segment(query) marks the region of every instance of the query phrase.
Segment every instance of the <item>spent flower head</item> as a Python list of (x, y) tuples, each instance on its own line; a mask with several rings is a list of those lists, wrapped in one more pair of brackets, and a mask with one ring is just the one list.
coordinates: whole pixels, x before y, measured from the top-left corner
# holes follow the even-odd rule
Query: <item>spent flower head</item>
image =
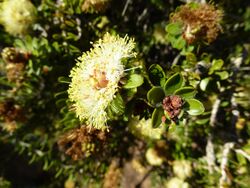
[(81, 57), (78, 58), (78, 62), (75, 68), (72, 69), (70, 76), (72, 79), (70, 86), (68, 90), (69, 98), (73, 103), (74, 108), (76, 113), (80, 120), (86, 120), (86, 124), (94, 127), (98, 129), (104, 129), (107, 127), (105, 125), (108, 119), (106, 109), (108, 106), (116, 96), (116, 93), (118, 89), (118, 84), (120, 80), (124, 73), (125, 65), (124, 59), (132, 57), (135, 57), (136, 53), (133, 52), (135, 45), (134, 41), (130, 39), (126, 36), (122, 38), (118, 36), (114, 36), (107, 33), (104, 37), (93, 44), (93, 48), (89, 51), (84, 53)]
[(34, 22), (36, 18), (36, 9), (32, 3), (28, 0), (4, 0), (0, 5), (0, 23), (3, 25), (7, 32), (13, 35), (25, 35), (28, 31), (30, 27)]
[(183, 26), (183, 38), (190, 44), (196, 41), (201, 40), (210, 43), (216, 39), (218, 35), (222, 30), (221, 23), (223, 15), (223, 12), (220, 10), (215, 8), (215, 6), (208, 4), (189, 3), (189, 4), (184, 5), (179, 7), (176, 11), (176, 12), (171, 15), (170, 22), (178, 22), (182, 24)]
[(81, 7), (83, 12), (101, 12), (105, 11), (109, 4), (110, 0), (85, 0), (82, 5), (82, 7)]

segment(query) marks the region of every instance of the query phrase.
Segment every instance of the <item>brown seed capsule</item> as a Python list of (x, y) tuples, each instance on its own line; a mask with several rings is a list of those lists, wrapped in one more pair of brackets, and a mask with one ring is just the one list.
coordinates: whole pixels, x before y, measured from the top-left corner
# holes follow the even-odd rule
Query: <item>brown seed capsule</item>
[(177, 96), (170, 96), (171, 102), (172, 107), (176, 109), (176, 108), (180, 108), (181, 107), (183, 102), (182, 101), (181, 97)]
[(28, 52), (25, 52), (19, 49), (12, 47), (7, 47), (3, 49), (1, 53), (3, 60), (7, 63), (23, 63), (23, 64), (28, 61), (31, 56), (32, 55)]
[(183, 102), (181, 98), (182, 97), (180, 97), (176, 95), (171, 95), (173, 96), (166, 96), (163, 101), (162, 104), (163, 104), (163, 108), (167, 114), (168, 114), (169, 118), (173, 120), (177, 118), (181, 111), (181, 108), (183, 104)]

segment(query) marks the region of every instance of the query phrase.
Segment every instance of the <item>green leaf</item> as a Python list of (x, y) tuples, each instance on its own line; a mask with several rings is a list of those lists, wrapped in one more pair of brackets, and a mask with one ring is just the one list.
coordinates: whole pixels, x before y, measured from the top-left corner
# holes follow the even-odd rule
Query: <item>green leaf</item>
[(66, 100), (67, 99), (63, 98), (56, 101), (56, 106), (61, 107), (66, 105)]
[(224, 63), (224, 61), (220, 59), (216, 60), (213, 60), (212, 62), (212, 66), (210, 67), (209, 74), (212, 74), (214, 71), (219, 70), (221, 69)]
[(183, 87), (177, 90), (176, 90), (174, 94), (180, 96), (181, 98), (188, 99), (193, 98), (195, 96), (196, 92), (194, 88), (190, 86), (186, 86), (188, 87)]
[(183, 85), (183, 78), (181, 74), (177, 73), (173, 75), (166, 81), (166, 82), (164, 86), (165, 95), (171, 95), (178, 89)]
[(223, 71), (219, 72), (214, 73), (219, 76), (221, 80), (225, 80), (228, 79), (229, 75), (230, 74), (226, 71)]
[(210, 120), (211, 112), (204, 112), (203, 114), (199, 116), (199, 120), (198, 118), (195, 123), (199, 125), (204, 125), (208, 124), (209, 120)]
[(211, 79), (212, 78), (208, 77), (203, 79), (202, 79), (200, 83), (200, 88), (202, 91), (206, 91), (206, 89)]
[(110, 107), (113, 113), (116, 113), (114, 114), (119, 115), (123, 114), (125, 109), (125, 105), (123, 100), (120, 94), (117, 94), (113, 101), (111, 102)]
[(182, 24), (178, 22), (174, 23), (171, 23), (166, 26), (166, 30), (169, 34), (174, 35), (180, 35), (182, 32)]
[(176, 39), (176, 37), (168, 33), (166, 36), (166, 40), (172, 44), (173, 46), (173, 44)]
[(131, 75), (130, 75), (127, 81), (127, 82), (123, 87), (123, 88), (128, 89), (135, 88), (141, 86), (143, 84), (144, 80), (143, 76), (139, 74), (133, 74)]
[(172, 43), (173, 47), (180, 50), (184, 48), (186, 44), (186, 42), (183, 38), (182, 36), (178, 36), (180, 37), (176, 38), (176, 40), (172, 41)]
[(125, 104), (123, 100), (123, 99), (119, 93), (118, 93), (111, 103), (109, 105), (107, 109), (107, 112), (110, 119), (117, 119), (117, 117), (122, 115), (124, 113), (125, 109)]
[(195, 2), (192, 2), (188, 4), (189, 7), (193, 9), (195, 9), (199, 7), (200, 5), (199, 4)]
[(149, 76), (150, 80), (153, 84), (158, 86), (163, 85), (164, 85), (165, 81), (165, 73), (160, 65), (156, 64), (152, 64), (149, 69)]
[(202, 80), (201, 79), (200, 86), (201, 90), (209, 92), (211, 92), (215, 93), (219, 91), (220, 86), (220, 82), (215, 79), (211, 78), (212, 77), (207, 77), (209, 78), (206, 78)]
[(204, 119), (200, 119), (196, 120), (196, 124), (201, 125), (205, 125), (209, 122), (210, 118), (206, 118)]
[(124, 94), (127, 101), (131, 100), (137, 92), (137, 88), (134, 88), (126, 90), (126, 93)]
[(186, 60), (190, 62), (197, 62), (197, 58), (194, 53), (188, 52), (186, 54)]
[(238, 162), (239, 162), (240, 165), (247, 165), (247, 161), (245, 157), (241, 154), (240, 153), (236, 153), (236, 157)]
[(172, 121), (171, 122), (171, 123), (168, 128), (168, 132), (171, 133), (175, 132), (176, 128), (176, 123)]
[(159, 127), (162, 122), (162, 116), (164, 116), (164, 112), (162, 108), (160, 106), (159, 108), (155, 108), (152, 115), (152, 120), (151, 124), (152, 122), (152, 127), (155, 128)]
[(58, 78), (58, 82), (62, 83), (66, 83), (69, 84), (70, 82), (70, 78), (66, 77), (62, 77), (64, 76)]
[(154, 106), (159, 106), (161, 105), (163, 100), (165, 96), (164, 90), (160, 87), (158, 86), (154, 86), (156, 87), (152, 87), (148, 92), (147, 95), (147, 99), (151, 105), (152, 104)]
[(56, 98), (60, 96), (61, 97), (68, 97), (68, 92), (66, 91), (63, 91), (55, 93), (54, 97)]
[(188, 111), (187, 112), (191, 115), (199, 115), (203, 113), (205, 109), (204, 108), (203, 104), (198, 100), (194, 99), (188, 99), (186, 100), (187, 104), (186, 104), (188, 108)]

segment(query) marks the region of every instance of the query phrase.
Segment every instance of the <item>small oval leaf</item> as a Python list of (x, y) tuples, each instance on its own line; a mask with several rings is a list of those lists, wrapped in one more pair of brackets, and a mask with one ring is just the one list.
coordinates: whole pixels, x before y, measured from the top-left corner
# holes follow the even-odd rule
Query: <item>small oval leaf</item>
[(165, 94), (163, 90), (160, 86), (154, 86), (156, 87), (152, 87), (148, 92), (147, 95), (147, 99), (151, 105), (152, 104), (154, 106), (159, 106), (161, 105), (163, 100), (165, 96)]
[(213, 72), (221, 69), (224, 63), (225, 62), (221, 59), (216, 59), (218, 60), (213, 60), (212, 63), (212, 65), (209, 71), (209, 74), (212, 74)]
[(202, 91), (206, 91), (206, 89), (211, 79), (212, 78), (208, 77), (203, 79), (202, 79), (200, 83), (200, 88)]
[(183, 38), (182, 36), (177, 37), (179, 38), (175, 38), (177, 39), (171, 42), (173, 43), (171, 43), (173, 47), (180, 50), (184, 48), (186, 44), (186, 42)]
[(160, 65), (156, 64), (152, 64), (149, 69), (149, 78), (153, 85), (154, 85), (161, 86), (159, 85), (163, 86), (165, 82), (165, 73)]
[(199, 115), (203, 113), (205, 109), (204, 108), (203, 104), (198, 100), (194, 99), (188, 99), (186, 100), (187, 104), (188, 110), (187, 112), (191, 115)]
[(180, 35), (182, 32), (182, 24), (179, 22), (174, 22), (176, 23), (171, 23), (166, 26), (166, 30), (169, 34), (174, 35)]
[(164, 116), (164, 112), (162, 108), (160, 106), (159, 108), (155, 108), (152, 115), (152, 120), (151, 124), (152, 122), (152, 127), (155, 128), (159, 127), (162, 122), (162, 116)]
[(177, 90), (176, 90), (174, 94), (179, 96), (184, 99), (189, 99), (194, 97), (196, 93), (195, 89), (193, 87), (189, 86), (185, 87), (183, 87)]
[(177, 73), (173, 75), (166, 81), (166, 82), (164, 86), (164, 90), (166, 95), (171, 95), (178, 89), (183, 85), (183, 78), (181, 74)]
[(226, 71), (223, 71), (219, 72), (214, 73), (219, 76), (221, 80), (225, 80), (228, 79), (229, 75), (230, 74)]
[(139, 74), (133, 74), (131, 75), (130, 75), (127, 81), (127, 82), (123, 87), (123, 88), (128, 89), (135, 88), (141, 86), (143, 84), (144, 80), (143, 76)]

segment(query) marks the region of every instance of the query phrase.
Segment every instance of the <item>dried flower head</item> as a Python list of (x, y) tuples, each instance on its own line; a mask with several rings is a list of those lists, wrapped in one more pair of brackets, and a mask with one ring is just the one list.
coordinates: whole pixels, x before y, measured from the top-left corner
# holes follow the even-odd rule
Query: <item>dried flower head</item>
[(22, 109), (21, 106), (18, 105), (14, 103), (15, 102), (11, 100), (7, 100), (5, 101), (0, 103), (0, 121), (1, 119), (3, 121), (2, 126), (3, 130), (5, 130), (10, 133), (13, 133), (17, 128), (18, 122), (24, 122), (25, 120), (26, 119)]
[(181, 111), (181, 108), (183, 104), (183, 100), (179, 96), (175, 95), (170, 95), (172, 96), (166, 96), (163, 100), (162, 105), (163, 103), (163, 108), (168, 115), (170, 119), (175, 120), (177, 118)]
[(18, 105), (14, 103), (15, 102), (11, 100), (7, 100), (1, 103), (0, 104), (0, 117), (2, 117), (2, 119), (6, 122), (19, 121), (23, 121), (25, 119), (24, 116), (22, 108)]
[(221, 10), (217, 10), (213, 5), (207, 4), (197, 4), (191, 3), (179, 7), (175, 13), (171, 15), (170, 21), (173, 22), (179, 22), (183, 24), (183, 38), (190, 44), (196, 41), (201, 40), (210, 43), (216, 39), (218, 35), (222, 30), (220, 23), (222, 19), (223, 14)]
[(5, 67), (8, 81), (11, 82), (15, 83), (18, 85), (23, 81), (25, 72), (25, 67), (26, 63), (29, 59), (31, 56), (32, 55), (28, 52), (25, 52), (19, 49), (11, 47), (7, 47), (3, 49), (1, 53), (3, 59), (5, 63)]
[(78, 129), (74, 129), (70, 131), (61, 137), (58, 142), (59, 148), (64, 151), (65, 151), (66, 155), (67, 155), (71, 156), (73, 160), (78, 160), (89, 156), (94, 153), (100, 152), (101, 150), (104, 146), (106, 138), (106, 132), (98, 130), (93, 128), (89, 130), (86, 126), (82, 126)]
[(5, 27), (6, 31), (13, 35), (25, 35), (28, 31), (30, 27), (34, 22), (36, 17), (36, 9), (32, 3), (28, 0), (4, 0), (0, 5), (0, 23)]
[(82, 11), (85, 12), (103, 12), (107, 8), (110, 1), (111, 0), (85, 0), (82, 5)]
[(16, 83), (18, 85), (23, 81), (24, 77), (24, 73), (25, 65), (23, 63), (13, 64), (15, 63), (11, 63), (6, 66), (7, 76), (8, 81), (11, 82)]
[(25, 52), (19, 49), (12, 47), (7, 47), (3, 49), (1, 53), (2, 57), (4, 61), (4, 62), (9, 63), (23, 63), (27, 62), (31, 55), (29, 52)]
[(70, 76), (72, 80), (68, 90), (69, 95), (69, 99), (74, 103), (73, 106), (80, 120), (86, 120), (86, 124), (94, 127), (98, 129), (106, 129), (105, 125), (108, 119), (106, 109), (112, 100), (116, 97), (116, 93), (118, 89), (118, 84), (120, 80), (124, 73), (124, 59), (132, 57), (136, 55), (133, 51), (135, 43), (126, 36), (124, 39), (118, 36), (113, 36), (107, 33), (104, 37), (95, 43), (90, 51), (83, 54), (78, 60), (76, 67), (72, 69)]

